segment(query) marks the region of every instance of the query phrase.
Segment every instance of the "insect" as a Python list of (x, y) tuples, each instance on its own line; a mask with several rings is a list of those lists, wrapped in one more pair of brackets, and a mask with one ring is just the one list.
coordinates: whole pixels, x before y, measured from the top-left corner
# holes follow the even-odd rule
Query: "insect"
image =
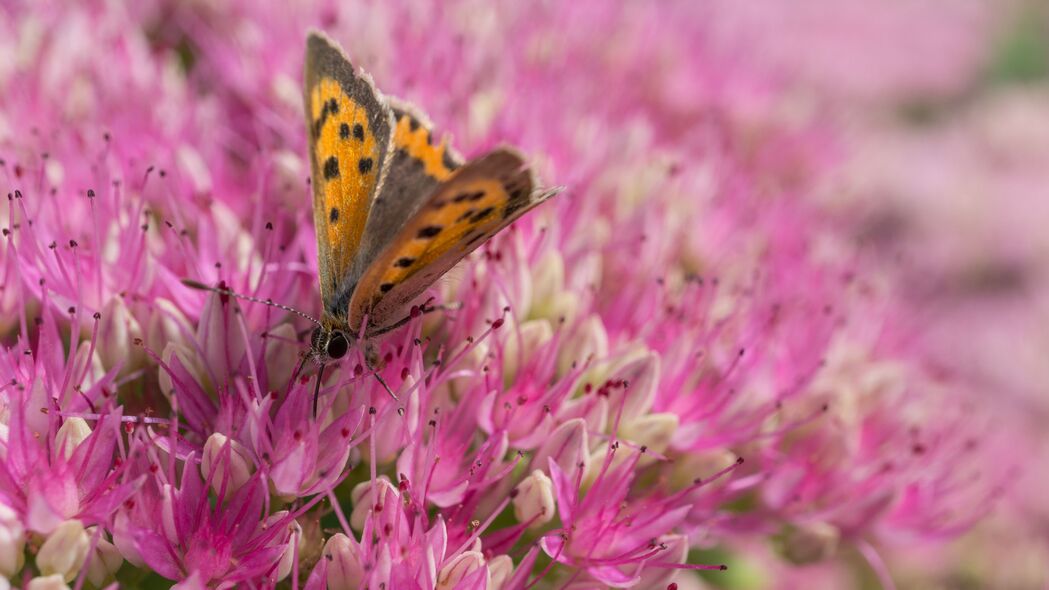
[(322, 33), (312, 32), (307, 39), (304, 96), (312, 174), (313, 208), (318, 245), (319, 271), (323, 314), (310, 342), (314, 356), (321, 363), (345, 356), (352, 338), (381, 334), (405, 322), (404, 308), (461, 259), (531, 209), (553, 195), (553, 191), (537, 191), (535, 176), (517, 151), (502, 147), (466, 163), (444, 139), (436, 143), (427, 117), (406, 103), (380, 95), (369, 76), (356, 70), (338, 45)]
[(355, 68), (338, 45), (321, 32), (311, 32), (306, 43), (304, 96), (323, 312), (311, 337), (311, 357), (320, 365), (318, 385), (326, 363), (344, 357), (358, 338), (378, 335), (404, 324), (410, 317), (405, 308), (465, 256), (533, 208), (555, 194), (557, 190), (538, 190), (535, 176), (517, 150), (501, 147), (467, 162), (443, 139), (436, 142), (426, 116), (405, 102), (382, 96), (369, 76)]

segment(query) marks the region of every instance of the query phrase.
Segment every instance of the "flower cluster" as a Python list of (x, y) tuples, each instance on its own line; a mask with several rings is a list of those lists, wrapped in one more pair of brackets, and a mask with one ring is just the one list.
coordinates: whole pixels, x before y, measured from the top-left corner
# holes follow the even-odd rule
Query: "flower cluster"
[[(840, 228), (805, 199), (834, 164), (832, 141), (821, 122), (788, 117), (774, 107), (784, 94), (776, 82), (724, 52), (706, 14), (685, 3), (499, 5), (476, 1), (264, 7), (255, 2), (52, 5), (0, 7), (0, 174), (8, 204), (0, 213), (0, 573), (26, 588), (132, 586), (167, 580), (181, 588), (273, 587), (490, 589), (635, 587), (674, 588), (697, 584), (696, 571), (725, 569), (701, 549), (739, 550), (769, 540), (794, 564), (830, 560), (841, 543), (860, 548), (875, 563), (878, 542), (955, 534), (981, 516), (998, 479), (965, 412), (951, 413), (949, 378), (928, 369), (894, 311), (892, 291), (851, 254)], [(420, 103), (468, 155), (507, 141), (532, 154), (548, 183), (565, 185), (564, 193), (485, 245), (426, 294), (450, 306), (355, 347), (322, 376), (303, 358), (309, 323), (276, 307), (185, 287), (183, 277), (312, 311), (318, 304), (300, 84), (304, 35), (311, 26), (324, 28), (389, 92)]]

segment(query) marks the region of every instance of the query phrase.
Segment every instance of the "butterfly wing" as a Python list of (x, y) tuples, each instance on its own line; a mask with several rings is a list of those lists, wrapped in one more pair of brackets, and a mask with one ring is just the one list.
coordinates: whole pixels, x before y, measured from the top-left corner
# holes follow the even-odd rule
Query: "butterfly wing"
[(372, 333), (397, 321), (396, 314), (465, 256), (528, 211), (551, 196), (553, 192), (535, 193), (535, 180), (520, 154), (507, 148), (500, 148), (455, 170), (429, 197), (364, 273), (350, 302), (349, 321), (351, 326), (358, 326), (367, 313)]
[(338, 46), (322, 33), (312, 32), (307, 39), (304, 97), (309, 139), (315, 228), (317, 235), (321, 292), (326, 314), (342, 318), (349, 298), (365, 265), (360, 260), (360, 249), (372, 202), (381, 191), (392, 153), (393, 115), (367, 74), (358, 73)]

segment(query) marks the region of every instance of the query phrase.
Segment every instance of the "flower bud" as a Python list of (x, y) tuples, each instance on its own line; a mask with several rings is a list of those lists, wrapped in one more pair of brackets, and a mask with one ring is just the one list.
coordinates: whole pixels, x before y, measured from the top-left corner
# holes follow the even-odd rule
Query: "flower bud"
[(531, 527), (538, 527), (552, 520), (555, 513), (554, 491), (552, 481), (543, 471), (536, 469), (516, 487), (516, 493), (513, 497), (512, 502), (516, 519), (522, 523), (529, 522)]
[[(396, 502), (400, 494), (386, 476), (381, 476), (376, 479), (374, 487), (371, 481), (366, 481), (355, 486), (351, 492), (351, 498), (354, 506), (350, 519), (350, 525), (354, 530), (361, 531), (371, 511), (378, 505), (385, 505), (389, 502)], [(377, 494), (373, 488), (378, 488)]]
[(298, 362), (296, 355), (288, 355), (286, 347), (278, 345), (283, 341), (292, 342), (296, 341), (296, 330), (290, 323), (283, 323), (268, 331), (270, 342), (266, 349), (266, 362), (268, 383), (271, 390), (279, 390), (289, 382)]
[(815, 563), (828, 559), (836, 552), (840, 534), (839, 530), (833, 525), (822, 522), (803, 523), (789, 528), (783, 536), (781, 550), (784, 557), (793, 563), (801, 565)]
[(536, 469), (547, 469), (547, 458), (552, 458), (567, 473), (574, 474), (581, 464), (585, 473), (590, 463), (586, 422), (581, 417), (566, 421), (554, 430), (533, 457), (532, 466)]
[(147, 327), (146, 345), (153, 351), (165, 351), (169, 343), (179, 343), (184, 342), (187, 336), (193, 334), (193, 328), (183, 312), (170, 300), (162, 298), (157, 298), (151, 302), (154, 311), (149, 316)]
[(489, 559), (488, 564), (491, 580), (490, 584), (488, 590), (501, 590), (506, 582), (511, 579), (513, 572), (513, 560), (507, 555), (503, 554)]
[(625, 419), (620, 426), (619, 433), (621, 437), (634, 443), (639, 446), (645, 446), (650, 452), (662, 454), (666, 451), (679, 425), (679, 418), (676, 414), (668, 413), (656, 413), (644, 415), (630, 420)]
[(66, 583), (62, 576), (58, 574), (41, 576), (31, 579), (27, 585), (25, 590), (70, 590), (70, 588)]
[(90, 427), (84, 419), (76, 417), (66, 419), (56, 434), (54, 448), (63, 457), (68, 460), (73, 454), (76, 449), (92, 432)]
[(364, 578), (364, 571), (359, 548), (356, 543), (344, 534), (338, 532), (327, 541), (323, 552), (324, 558), (328, 560), (327, 573), (328, 590), (354, 590), (360, 586)]
[(99, 324), (98, 351), (104, 367), (109, 370), (120, 363), (124, 364), (125, 371), (133, 352), (131, 345), (133, 338), (140, 337), (141, 330), (137, 321), (129, 311), (122, 297), (114, 296), (106, 303), (101, 312), (101, 319)]
[(136, 567), (144, 567), (145, 563), (140, 553), (133, 537), (131, 520), (126, 510), (122, 509), (117, 512), (114, 518), (114, 523), (112, 529), (113, 543), (123, 558)]
[(553, 332), (549, 322), (545, 320), (531, 320), (520, 325), (518, 330), (507, 329), (505, 333), (506, 337), (503, 355), (503, 373), (504, 383), (508, 388), (512, 385), (521, 366), (527, 364), (538, 349), (546, 344), (551, 340)]
[(529, 317), (538, 317), (556, 320), (552, 304), (557, 296), (561, 294), (564, 288), (564, 262), (560, 252), (550, 249), (532, 268), (533, 304), (529, 312)]
[(41, 547), (36, 557), (36, 565), (43, 576), (60, 575), (64, 581), (68, 582), (74, 579), (84, 564), (90, 545), (90, 538), (79, 520), (68, 520), (59, 525), (48, 537)]
[(0, 578), (10, 578), (22, 568), (24, 560), (25, 532), (16, 512), (7, 506), (0, 504)]
[[(283, 553), (278, 564), (275, 581), (279, 582), (286, 578), (291, 573), (296, 553), (302, 554), (301, 547), (303, 544), (303, 531), (301, 526), (296, 520), (291, 520), (287, 525), (291, 531)], [(283, 518), (287, 513), (287, 511), (280, 511), (272, 516)]]
[(116, 547), (111, 542), (99, 538), (90, 559), (87, 563), (87, 580), (97, 588), (101, 588), (111, 581), (123, 563), (123, 559)]
[(612, 381), (623, 381), (624, 387), (620, 388), (613, 388), (609, 396), (609, 402), (613, 414), (619, 412), (618, 407), (622, 404), (622, 415), (626, 417), (639, 416), (648, 413), (653, 404), (660, 375), (660, 357), (652, 351), (644, 350), (634, 354), (613, 373)]
[(247, 457), (247, 453), (243, 446), (220, 433), (215, 432), (209, 437), (204, 446), (200, 467), (202, 476), (206, 481), (210, 477), (212, 489), (217, 493), (224, 488), (227, 495), (233, 493), (241, 487), (250, 479), (252, 472), (251, 463)]
[(599, 316), (594, 315), (587, 318), (569, 338), (567, 342), (559, 348), (560, 354), (558, 360), (558, 371), (559, 375), (567, 374), (571, 369), (573, 363), (586, 363), (589, 358), (602, 358), (608, 356), (608, 336), (603, 322)]
[[(479, 568), (485, 567), (485, 561), (482, 553), (475, 551), (465, 551), (454, 558), (446, 565), (442, 568), (439, 574), (436, 586), (437, 590), (450, 590), (457, 587), (460, 582)], [(490, 587), (487, 581), (482, 587)]]

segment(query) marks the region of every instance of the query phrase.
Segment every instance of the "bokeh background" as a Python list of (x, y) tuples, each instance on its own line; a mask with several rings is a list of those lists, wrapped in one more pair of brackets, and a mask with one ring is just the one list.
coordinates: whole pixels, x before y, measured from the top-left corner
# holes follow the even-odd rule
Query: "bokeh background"
[[(576, 154), (587, 154), (586, 142), (614, 141), (626, 146), (658, 144), (711, 147), (696, 136), (716, 128), (760, 180), (766, 173), (777, 188), (836, 228), (858, 274), (870, 272), (892, 287), (894, 320), (907, 331), (906, 339), (951, 386), (948, 405), (977, 414), (985, 438), (1008, 468), (971, 529), (946, 531), (940, 538), (879, 546), (880, 556), (898, 587), (920, 589), (1036, 589), (1049, 585), (1049, 426), (1049, 77), (1049, 4), (1043, 0), (715, 0), (621, 3), (600, 22), (601, 8), (574, 9), (557, 3), (407, 2), (389, 10), (372, 3), (141, 2), (118, 10), (107, 2), (21, 4), (0, 2), (0, 143), (9, 155), (34, 150), (47, 141), (25, 135), (30, 125), (100, 115), (118, 137), (134, 136), (142, 107), (122, 109), (123, 87), (108, 85), (107, 67), (123, 68), (129, 104), (149, 103), (151, 85), (165, 88), (150, 128), (154, 144), (170, 136), (173, 166), (200, 186), (252, 180), (207, 171), (219, 149), (209, 152), (198, 125), (212, 119), (236, 129), (222, 135), (223, 149), (242, 144), (269, 148), (270, 165), (301, 177), (303, 137), (286, 116), (299, 99), (298, 79), (282, 74), (298, 67), (300, 41), (310, 26), (330, 31), (385, 90), (414, 100), (474, 154), (510, 133), (545, 164), (544, 173), (572, 189)], [(690, 559), (729, 563), (730, 570), (682, 578), (680, 588), (878, 588), (869, 557), (847, 546), (829, 558), (803, 565), (784, 559), (775, 542), (742, 541), (697, 550)], [(557, 104), (531, 99), (553, 88), (568, 98), (574, 113), (590, 108), (602, 115), (565, 123)], [(596, 180), (645, 191), (648, 170), (637, 169)], [(636, 125), (636, 104), (650, 110), (651, 126)], [(195, 130), (164, 129), (167, 114)], [(705, 169), (711, 162), (675, 162), (671, 167)], [(562, 126), (556, 134), (532, 129), (552, 122)], [(163, 62), (170, 70), (135, 70)], [(128, 50), (107, 63), (112, 48)], [(282, 144), (280, 137), (296, 137), (300, 144)], [(645, 152), (642, 162), (665, 162)], [(638, 161), (627, 152), (618, 163)], [(237, 117), (260, 117), (257, 125)]]

